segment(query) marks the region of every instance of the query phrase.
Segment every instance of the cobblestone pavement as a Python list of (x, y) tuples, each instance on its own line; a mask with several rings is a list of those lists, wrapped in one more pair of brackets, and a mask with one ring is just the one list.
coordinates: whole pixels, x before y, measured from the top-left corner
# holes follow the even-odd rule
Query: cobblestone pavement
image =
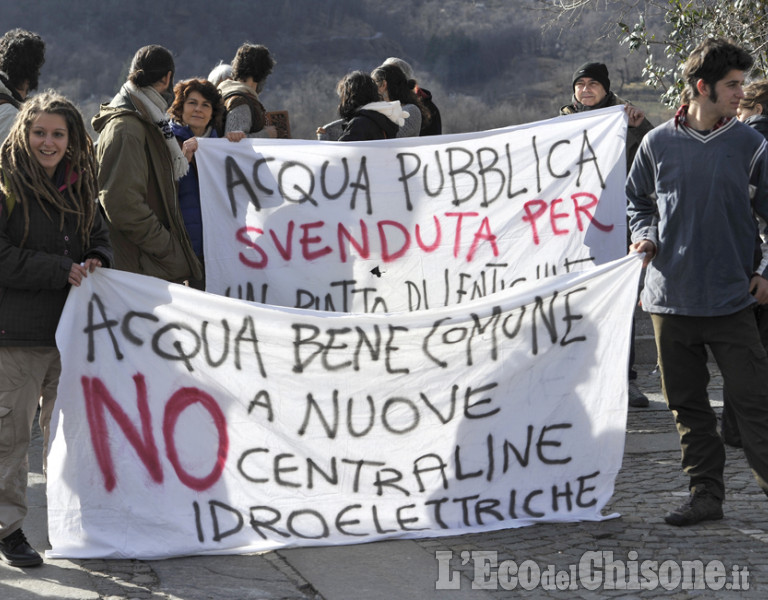
[[(496, 553), (497, 563), (533, 561), (541, 572), (565, 572), (558, 581), (539, 586), (524, 595), (535, 598), (764, 598), (768, 597), (768, 502), (753, 479), (741, 450), (727, 448), (725, 519), (686, 528), (666, 526), (662, 515), (687, 497), (687, 480), (679, 467), (679, 449), (672, 419), (661, 398), (658, 376), (642, 368), (638, 384), (651, 398), (650, 408), (629, 410), (625, 456), (614, 495), (605, 513), (618, 512), (622, 517), (601, 522), (543, 524), (525, 528), (451, 537), (391, 541), (357, 546), (297, 549), (246, 556), (194, 557), (154, 561), (120, 560), (48, 560), (41, 568), (25, 571), (0, 564), (0, 600), (81, 599), (116, 600), (220, 600), (432, 598), (509, 598), (513, 593), (498, 584), (489, 589), (473, 590), (474, 560), (461, 561), (479, 551)], [(602, 552), (606, 562), (621, 561), (630, 574), (645, 561), (656, 561), (661, 582), (650, 580), (651, 589), (633, 590), (588, 589), (590, 581), (571, 578), (586, 552)], [(44, 481), (38, 470), (30, 475), (30, 513), (24, 529), (37, 549), (46, 547)], [(722, 562), (722, 577), (711, 577), (709, 589), (684, 589), (686, 583), (674, 581), (685, 561), (700, 561), (704, 568)], [(434, 590), (440, 575), (436, 552), (453, 552), (449, 572), (460, 572), (460, 590)], [(714, 406), (720, 407), (722, 382), (714, 370), (711, 391)], [(38, 434), (31, 453), (32, 465), (39, 464), (40, 442)]]
[[(497, 563), (512, 559), (519, 565), (522, 561), (531, 560), (537, 563), (542, 571), (549, 565), (554, 565), (553, 572), (570, 570), (587, 551), (609, 552), (607, 560), (621, 560), (628, 566), (631, 561), (674, 561), (679, 566), (685, 561), (701, 560), (703, 565), (715, 560), (722, 562), (728, 578), (721, 589), (683, 589), (683, 583), (670, 590), (657, 583), (655, 589), (629, 590), (586, 589), (566, 590), (536, 588), (531, 597), (540, 598), (696, 598), (768, 598), (768, 501), (754, 480), (741, 450), (727, 447), (725, 520), (701, 523), (693, 527), (672, 527), (663, 522), (663, 514), (687, 498), (687, 480), (679, 465), (680, 454), (672, 416), (664, 404), (657, 375), (646, 371), (639, 378), (640, 387), (651, 397), (651, 407), (647, 409), (630, 409), (627, 423), (628, 441), (636, 436), (648, 436), (649, 441), (665, 438), (661, 448), (644, 448), (642, 452), (625, 452), (622, 469), (617, 477), (615, 494), (604, 513), (619, 512), (622, 518), (596, 523), (544, 524), (522, 529), (421, 541), (421, 545), (433, 551), (452, 551), (454, 557), (460, 557), (463, 551), (498, 551)], [(722, 379), (716, 370), (712, 368), (711, 399), (719, 414), (722, 406)], [(451, 568), (462, 569), (468, 588), (474, 576), (472, 559), (463, 568), (455, 558)], [(499, 587), (490, 597), (506, 598), (511, 593)], [(732, 582), (733, 569), (738, 569), (738, 577)], [(746, 588), (735, 592), (734, 587)]]

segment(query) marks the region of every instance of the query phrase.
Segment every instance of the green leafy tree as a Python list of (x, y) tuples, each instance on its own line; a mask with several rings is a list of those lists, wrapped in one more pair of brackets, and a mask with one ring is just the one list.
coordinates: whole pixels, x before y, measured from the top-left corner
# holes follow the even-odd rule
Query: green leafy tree
[[(646, 56), (643, 74), (648, 85), (663, 91), (661, 98), (666, 105), (675, 106), (685, 85), (681, 77), (683, 64), (697, 44), (706, 37), (724, 37), (752, 51), (756, 63), (751, 74), (753, 78), (768, 78), (768, 8), (765, 1), (736, 0), (725, 2), (718, 0), (668, 0), (664, 2), (649, 1), (635, 24), (618, 23), (621, 30), (621, 42), (628, 45), (631, 50), (644, 52)], [(646, 15), (654, 13), (649, 11), (659, 11), (663, 17), (663, 26), (661, 31), (649, 25)]]

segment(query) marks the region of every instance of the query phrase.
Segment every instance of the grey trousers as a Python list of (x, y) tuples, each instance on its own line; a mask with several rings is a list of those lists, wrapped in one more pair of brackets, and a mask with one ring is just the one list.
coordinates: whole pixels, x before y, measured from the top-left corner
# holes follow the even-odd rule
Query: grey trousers
[(61, 368), (59, 352), (55, 347), (0, 347), (0, 540), (20, 528), (27, 511), (26, 491), (29, 466), (28, 455), (32, 427), (39, 402), (41, 407), (39, 423), (44, 436), (44, 457), (47, 452), (50, 420), (52, 415)]

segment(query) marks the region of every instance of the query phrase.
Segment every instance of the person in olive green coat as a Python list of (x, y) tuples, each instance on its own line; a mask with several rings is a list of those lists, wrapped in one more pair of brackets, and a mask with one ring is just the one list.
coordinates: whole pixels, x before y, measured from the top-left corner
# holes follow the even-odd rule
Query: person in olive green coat
[(172, 99), (174, 63), (170, 52), (161, 46), (152, 45), (141, 48), (134, 57), (127, 81), (111, 102), (102, 106), (92, 121), (93, 128), (100, 135), (97, 145), (99, 200), (107, 218), (114, 253), (114, 267), (121, 270), (152, 276), (178, 283), (202, 277), (201, 267), (183, 223), (177, 197), (177, 182), (188, 171), (188, 165), (172, 133), (165, 113)]

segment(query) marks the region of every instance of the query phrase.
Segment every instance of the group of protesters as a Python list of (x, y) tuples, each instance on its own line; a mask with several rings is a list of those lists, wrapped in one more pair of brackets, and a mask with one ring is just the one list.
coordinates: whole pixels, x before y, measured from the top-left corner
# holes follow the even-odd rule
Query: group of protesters
[[(17, 28), (0, 39), (0, 250), (0, 558), (12, 566), (27, 567), (43, 563), (21, 529), (27, 510), (28, 447), (37, 409), (46, 452), (49, 426), (61, 367), (54, 334), (69, 290), (99, 267), (111, 267), (205, 289), (205, 281), (199, 185), (194, 157), (201, 137), (225, 137), (235, 144), (249, 137), (275, 137), (277, 133), (259, 96), (276, 62), (265, 46), (243, 43), (231, 64), (217, 66), (208, 77), (174, 82), (175, 67), (171, 51), (157, 44), (140, 48), (133, 58), (126, 83), (91, 121), (100, 139), (95, 147), (74, 104), (53, 90), (34, 95), (46, 48), (40, 36)], [(668, 523), (679, 526), (722, 517), (724, 449), (707, 395), (707, 346), (714, 353), (725, 379), (731, 425), (762, 489), (768, 493), (768, 357), (759, 336), (753, 305), (768, 303), (768, 251), (764, 260), (754, 214), (768, 220), (768, 151), (760, 130), (768, 121), (768, 89), (763, 81), (742, 89), (753, 59), (746, 51), (723, 40), (706, 40), (693, 52), (686, 66), (686, 98), (675, 118), (654, 129), (641, 110), (613, 94), (606, 65), (588, 62), (574, 72), (571, 101), (561, 115), (623, 104), (627, 113), (627, 190), (631, 250), (644, 253), (647, 273), (641, 301), (653, 317), (664, 393), (680, 433), (683, 468), (691, 479), (689, 500), (666, 516)], [(408, 63), (392, 56), (370, 74), (355, 70), (339, 81), (339, 119), (317, 129), (320, 140), (355, 141), (442, 134), (441, 116), (428, 91), (419, 86)], [(635, 398), (635, 406), (647, 405), (647, 398)], [(755, 127), (741, 125), (736, 114)]]
[[(98, 267), (111, 267), (205, 289), (202, 221), (198, 176), (194, 157), (201, 137), (226, 137), (231, 143), (254, 137), (277, 137), (259, 96), (276, 62), (265, 46), (247, 43), (239, 47), (231, 64), (217, 66), (207, 78), (194, 78), (174, 83), (175, 65), (171, 51), (159, 45), (142, 46), (134, 55), (126, 82), (110, 102), (101, 106), (91, 125), (100, 137), (95, 147), (86, 131), (84, 120), (74, 104), (53, 90), (33, 95), (45, 57), (45, 44), (38, 34), (15, 28), (0, 39), (0, 195), (0, 558), (14, 567), (42, 565), (42, 558), (29, 544), (21, 528), (27, 509), (28, 447), (37, 410), (47, 455), (49, 429), (61, 366), (54, 335), (71, 285), (76, 286)], [(442, 133), (440, 115), (428, 91), (419, 87), (407, 62), (392, 56), (370, 75), (356, 71), (339, 82), (339, 121), (326, 125), (322, 139), (347, 141)]]

